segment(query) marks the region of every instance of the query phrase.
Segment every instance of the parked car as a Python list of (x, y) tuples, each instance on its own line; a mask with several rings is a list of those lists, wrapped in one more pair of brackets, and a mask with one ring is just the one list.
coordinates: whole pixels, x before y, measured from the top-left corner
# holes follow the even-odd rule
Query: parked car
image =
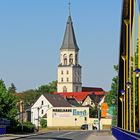
[(81, 129), (86, 130), (88, 129), (88, 124), (83, 124), (81, 127)]

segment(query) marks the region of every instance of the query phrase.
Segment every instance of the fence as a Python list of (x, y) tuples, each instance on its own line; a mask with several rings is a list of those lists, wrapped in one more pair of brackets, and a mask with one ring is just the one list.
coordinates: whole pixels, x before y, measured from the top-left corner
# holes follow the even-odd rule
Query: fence
[(140, 140), (140, 134), (131, 132), (129, 131), (124, 130), (118, 127), (112, 127), (112, 133), (115, 138), (116, 136), (116, 139), (121, 140)]

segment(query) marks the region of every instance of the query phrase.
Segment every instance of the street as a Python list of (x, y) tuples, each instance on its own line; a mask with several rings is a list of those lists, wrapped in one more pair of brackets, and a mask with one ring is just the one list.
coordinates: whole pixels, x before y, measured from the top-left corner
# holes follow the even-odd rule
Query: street
[(32, 140), (30, 139), (37, 140), (45, 139), (50, 140), (94, 140), (92, 139), (96, 140), (99, 140), (105, 138), (103, 139), (114, 140), (116, 139), (111, 135), (107, 133), (98, 132), (92, 131), (54, 131), (52, 132), (48, 132), (40, 135), (32, 136), (24, 138), (19, 139), (22, 140)]

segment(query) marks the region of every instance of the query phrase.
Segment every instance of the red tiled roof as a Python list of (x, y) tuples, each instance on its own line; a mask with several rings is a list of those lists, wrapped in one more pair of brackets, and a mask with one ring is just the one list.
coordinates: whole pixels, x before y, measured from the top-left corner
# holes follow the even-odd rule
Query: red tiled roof
[(67, 92), (59, 93), (55, 92), (54, 94), (58, 94), (64, 97), (64, 98), (68, 97), (67, 98), (73, 97), (74, 98), (78, 101), (82, 101), (90, 94), (102, 95), (106, 93), (104, 92)]

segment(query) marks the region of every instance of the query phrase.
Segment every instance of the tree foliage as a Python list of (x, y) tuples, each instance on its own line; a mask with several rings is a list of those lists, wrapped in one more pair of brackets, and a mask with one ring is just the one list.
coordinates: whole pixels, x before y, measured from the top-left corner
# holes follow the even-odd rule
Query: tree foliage
[(54, 81), (50, 82), (50, 83), (45, 85), (41, 85), (37, 90), (37, 92), (42, 94), (45, 93), (52, 93), (57, 91), (57, 81)]
[(10, 93), (16, 93), (16, 88), (14, 84), (15, 83), (11, 83), (11, 85), (8, 89)]
[[(118, 83), (118, 76), (117, 74), (114, 78), (113, 76), (111, 87), (111, 89), (108, 93), (105, 98), (105, 102), (107, 102), (110, 107), (112, 104), (112, 99), (116, 99), (115, 100), (117, 104), (117, 99), (118, 101), (117, 97)], [(114, 65), (114, 69), (118, 74), (118, 65)]]
[(3, 118), (7, 118), (11, 120), (12, 119), (14, 119), (17, 114), (17, 109), (16, 105), (17, 101), (15, 95), (11, 94), (9, 90), (8, 91), (5, 85), (3, 80), (0, 80), (0, 117)]

